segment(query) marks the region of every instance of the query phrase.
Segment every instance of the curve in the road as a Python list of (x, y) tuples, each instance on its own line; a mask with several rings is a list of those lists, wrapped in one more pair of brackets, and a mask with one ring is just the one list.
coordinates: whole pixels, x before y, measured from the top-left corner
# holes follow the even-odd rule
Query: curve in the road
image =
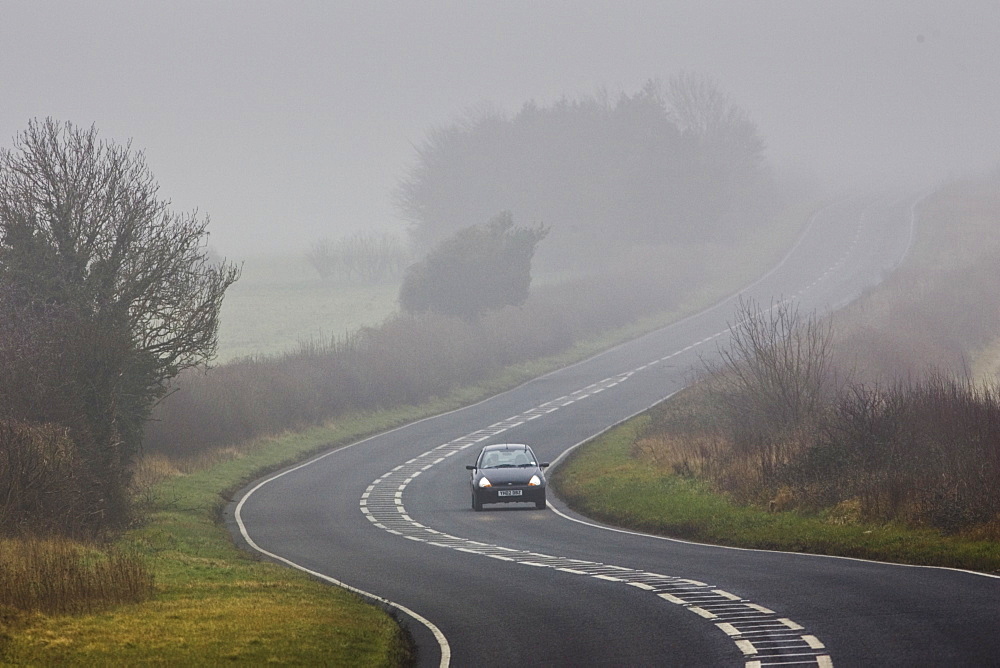
[(598, 383), (434, 448), (396, 467), (370, 484), (360, 500), (361, 511), (376, 527), (410, 540), (528, 566), (554, 569), (561, 572), (629, 585), (647, 591), (672, 604), (679, 605), (710, 622), (732, 639), (747, 660), (747, 668), (790, 661), (825, 667), (833, 665), (823, 643), (814, 635), (807, 633), (803, 626), (770, 609), (703, 582), (613, 565), (527, 551), (489, 544), (447, 534), (421, 524), (408, 515), (403, 502), (403, 495), (408, 485), (425, 471), (478, 443), (494, 438), (511, 429), (617, 385), (631, 376), (631, 372)]

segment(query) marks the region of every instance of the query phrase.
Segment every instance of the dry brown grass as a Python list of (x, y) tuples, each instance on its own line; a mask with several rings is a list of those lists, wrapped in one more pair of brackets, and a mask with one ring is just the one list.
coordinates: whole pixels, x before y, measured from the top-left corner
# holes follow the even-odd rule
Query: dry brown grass
[[(890, 521), (937, 528), (949, 533), (966, 532), (988, 535), (1000, 525), (1000, 494), (994, 482), (1000, 478), (1000, 388), (979, 386), (937, 374), (917, 380), (883, 387), (847, 386), (817, 418), (790, 430), (784, 422), (769, 424), (756, 419), (750, 429), (737, 412), (729, 422), (711, 417), (738, 404), (714, 400), (710, 382), (696, 387), (653, 410), (649, 424), (633, 445), (632, 456), (660, 471), (707, 480), (734, 500), (774, 510), (802, 509), (827, 512), (836, 523), (860, 520), (883, 522)], [(691, 419), (699, 405), (705, 414), (702, 420)]]
[(153, 580), (141, 557), (115, 549), (104, 549), (60, 538), (0, 539), (0, 606), (18, 610), (51, 614), (93, 612), (125, 603), (136, 603), (151, 598), (153, 591)]
[(633, 455), (662, 471), (668, 471), (684, 477), (704, 477), (710, 474), (731, 448), (719, 435), (707, 433), (698, 433), (685, 435), (665, 433), (657, 433), (637, 440), (633, 447)]
[(138, 490), (147, 490), (164, 481), (184, 473), (178, 463), (165, 456), (153, 453), (145, 455), (139, 458), (135, 466), (132, 480), (134, 487)]

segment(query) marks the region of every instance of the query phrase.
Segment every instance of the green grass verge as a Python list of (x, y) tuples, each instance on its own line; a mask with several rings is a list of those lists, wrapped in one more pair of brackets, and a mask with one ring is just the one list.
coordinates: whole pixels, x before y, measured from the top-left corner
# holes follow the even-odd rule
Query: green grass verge
[(807, 515), (796, 512), (774, 512), (733, 504), (701, 482), (659, 471), (631, 456), (632, 445), (648, 417), (638, 416), (575, 450), (549, 477), (554, 489), (574, 510), (604, 522), (639, 531), (700, 542), (739, 547), (835, 555), (901, 563), (940, 566), (1000, 573), (1000, 543), (967, 539), (893, 525), (846, 524), (833, 515)]

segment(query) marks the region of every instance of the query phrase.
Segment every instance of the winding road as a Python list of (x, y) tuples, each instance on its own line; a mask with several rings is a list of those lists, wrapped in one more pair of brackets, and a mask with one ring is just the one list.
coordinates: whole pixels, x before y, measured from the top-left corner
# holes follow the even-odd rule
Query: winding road
[(419, 665), (712, 666), (739, 665), (942, 666), (1000, 665), (1000, 578), (954, 570), (903, 566), (829, 557), (724, 548), (654, 537), (601, 526), (571, 512), (550, 492), (547, 511), (514, 504), (471, 510), (466, 469), (484, 443), (529, 442), (542, 459), (556, 462), (573, 447), (679, 390), (690, 380), (690, 372), (728, 340), (728, 329), (740, 294), (764, 304), (795, 298), (805, 310), (827, 311), (852, 300), (893, 268), (908, 251), (916, 221), (916, 200), (850, 200), (831, 205), (817, 212), (790, 253), (762, 279), (704, 312), (472, 406), (415, 423), (324, 454), (248, 486), (227, 511), (234, 534), (249, 549), (392, 607), (415, 638)]

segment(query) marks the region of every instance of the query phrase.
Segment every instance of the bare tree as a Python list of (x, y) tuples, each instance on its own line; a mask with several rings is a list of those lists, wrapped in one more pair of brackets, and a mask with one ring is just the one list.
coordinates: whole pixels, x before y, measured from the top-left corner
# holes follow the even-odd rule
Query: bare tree
[(212, 262), (206, 245), (208, 217), (174, 213), (158, 194), (158, 187), (140, 151), (98, 139), (98, 131), (50, 120), (32, 121), (10, 149), (0, 150), (0, 286), (3, 290), (2, 316), (32, 328), (56, 318), (58, 326), (41, 326), (48, 340), (37, 351), (59, 351), (59, 374), (38, 379), (39, 393), (62, 401), (35, 402), (30, 409), (0, 406), (14, 418), (65, 424), (78, 445), (89, 444), (92, 450), (80, 454), (96, 487), (92, 497), (95, 515), (110, 523), (123, 520), (128, 466), (140, 444), (143, 425), (154, 402), (166, 392), (167, 382), (182, 370), (211, 359), (215, 355), (220, 308), (225, 291), (238, 277), (240, 269), (230, 264)]
[(766, 215), (771, 195), (770, 180), (764, 158), (765, 145), (747, 111), (737, 105), (708, 77), (690, 73), (673, 76), (667, 84), (665, 96), (672, 116), (684, 137), (684, 150), (690, 157), (688, 164), (688, 186), (696, 195), (691, 215), (707, 223), (718, 239), (723, 239), (734, 229), (752, 225)]
[(709, 364), (708, 388), (711, 396), (721, 409), (719, 424), (732, 444), (733, 455), (742, 462), (745, 475), (744, 485), (754, 494), (774, 487), (785, 468), (806, 445), (836, 388), (831, 365), (831, 325), (818, 319), (814, 313), (804, 318), (794, 303), (789, 301), (776, 302), (764, 310), (752, 300), (740, 298), (737, 310), (737, 322), (730, 326), (731, 345), (718, 351), (722, 361)]
[(691, 73), (682, 73), (671, 78), (667, 86), (666, 97), (674, 117), (680, 129), (696, 138), (707, 147), (719, 153), (716, 158), (736, 161), (741, 171), (750, 172), (760, 168), (763, 162), (764, 145), (756, 126), (746, 111), (731, 101), (711, 78)]
[(742, 406), (734, 412), (749, 421), (754, 418), (777, 425), (781, 428), (792, 427), (815, 415), (831, 391), (831, 324), (818, 319), (814, 313), (804, 318), (791, 301), (774, 302), (769, 309), (762, 309), (752, 300), (740, 298), (737, 312), (737, 322), (731, 326), (731, 347), (720, 351), (723, 369), (716, 379), (728, 390), (724, 393)]
[(208, 217), (170, 212), (168, 202), (158, 198), (158, 187), (141, 154), (131, 150), (130, 143), (123, 146), (98, 141), (97, 132), (48, 119), (29, 123), (29, 129), (18, 137), (13, 150), (0, 150), (0, 257), (3, 261), (3, 278), (30, 288), (33, 298), (77, 305), (94, 315), (116, 320), (135, 336), (137, 350), (156, 357), (155, 382), (160, 383), (214, 355), (219, 309), (226, 288), (238, 278), (238, 269), (230, 264), (212, 265), (206, 245)]
[(387, 233), (380, 235), (368, 232), (356, 232), (335, 242), (328, 238), (323, 238), (312, 244), (305, 257), (323, 280), (330, 280), (339, 275), (344, 281), (357, 281), (369, 284), (376, 284), (398, 278), (410, 262), (411, 254), (401, 240), (395, 235)]

